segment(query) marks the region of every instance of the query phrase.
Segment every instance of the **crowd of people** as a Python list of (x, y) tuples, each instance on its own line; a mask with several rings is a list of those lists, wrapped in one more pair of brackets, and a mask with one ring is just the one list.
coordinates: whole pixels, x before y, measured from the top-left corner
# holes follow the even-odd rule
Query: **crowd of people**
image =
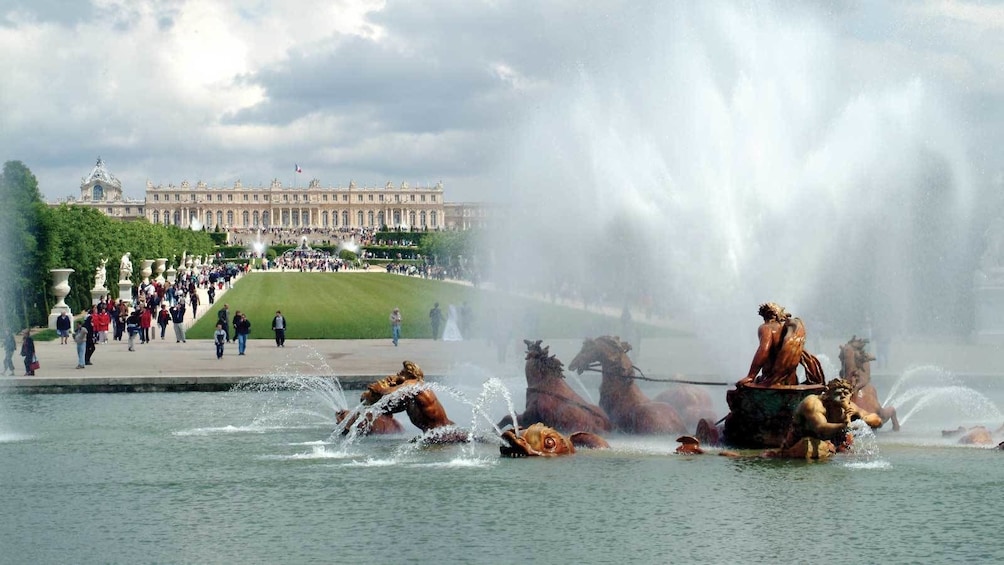
[(360, 246), (371, 245), (374, 241), (375, 234), (380, 230), (376, 228), (350, 228), (346, 227), (338, 228), (286, 228), (272, 227), (270, 228), (229, 228), (225, 230), (234, 235), (230, 237), (231, 245), (249, 245), (260, 242), (268, 246), (281, 245), (299, 245), (303, 243), (305, 237), (308, 244), (315, 245), (337, 245), (353, 241)]
[[(55, 326), (60, 345), (74, 343), (77, 355), (76, 368), (81, 370), (94, 365), (94, 355), (102, 347), (124, 342), (129, 352), (156, 339), (169, 340), (169, 325), (177, 343), (187, 343), (186, 331), (194, 322), (202, 308), (213, 308), (217, 293), (232, 287), (236, 279), (251, 270), (251, 263), (240, 264), (205, 265), (179, 272), (174, 281), (149, 280), (134, 286), (131, 301), (104, 296), (75, 321), (65, 313), (56, 318)], [(308, 272), (336, 272), (348, 266), (344, 261), (326, 252), (304, 246), (287, 252), (275, 260), (270, 268)], [(225, 345), (232, 342), (237, 343), (238, 355), (244, 355), (252, 323), (238, 310), (231, 321), (229, 305), (225, 304), (218, 310), (217, 331), (213, 333), (218, 357), (222, 358)], [(433, 339), (459, 340), (463, 336), (469, 336), (472, 315), (466, 302), (457, 312), (451, 304), (449, 315), (440, 311), (437, 303), (430, 315)], [(386, 266), (387, 272), (438, 280), (463, 276), (461, 267), (391, 263)], [(20, 352), (24, 362), (26, 376), (32, 376), (40, 366), (30, 329), (25, 331)], [(17, 349), (16, 335), (10, 330), (5, 330), (4, 346), (5, 352), (4, 375), (14, 375), (13, 354)], [(271, 326), (277, 347), (284, 347), (287, 322), (281, 312), (277, 311)], [(392, 341), (396, 347), (401, 337), (401, 312), (397, 309), (391, 316)], [(368, 230), (335, 230), (359, 238), (372, 237)], [(290, 230), (271, 230), (275, 236), (290, 235)], [(314, 229), (309, 231), (316, 233), (323, 230)]]
[[(149, 280), (133, 288), (132, 301), (116, 300), (109, 296), (102, 297), (75, 322), (64, 311), (56, 318), (55, 329), (60, 344), (68, 344), (72, 338), (77, 354), (77, 369), (85, 369), (93, 364), (93, 358), (99, 347), (125, 341), (129, 351), (136, 351), (136, 344), (147, 344), (156, 339), (169, 340), (167, 329), (170, 325), (177, 343), (187, 343), (186, 330), (194, 322), (202, 305), (201, 290), (208, 298), (208, 304), (213, 305), (216, 293), (232, 287), (235, 280), (248, 271), (249, 265), (226, 264), (222, 265), (207, 265), (180, 273), (174, 281)], [(40, 366), (30, 328), (24, 332), (21, 349), (25, 367), (25, 376), (33, 376)], [(6, 329), (4, 337), (5, 358), (3, 374), (14, 376), (13, 354), (18, 346), (12, 330)], [(234, 318), (234, 340), (238, 342), (242, 356), (251, 324), (239, 311)], [(228, 305), (224, 305), (220, 313), (228, 313)]]

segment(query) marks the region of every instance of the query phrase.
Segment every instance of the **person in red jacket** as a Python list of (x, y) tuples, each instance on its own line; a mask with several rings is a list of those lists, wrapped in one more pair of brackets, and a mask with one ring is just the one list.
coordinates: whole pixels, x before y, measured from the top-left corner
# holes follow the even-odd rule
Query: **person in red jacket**
[(150, 340), (150, 330), (152, 323), (153, 315), (149, 308), (143, 306), (140, 317), (140, 331), (141, 343), (148, 343)]
[(99, 303), (97, 312), (93, 317), (92, 324), (97, 335), (95, 339), (95, 343), (107, 343), (107, 333), (111, 324), (111, 316), (107, 310), (107, 306), (103, 303)]

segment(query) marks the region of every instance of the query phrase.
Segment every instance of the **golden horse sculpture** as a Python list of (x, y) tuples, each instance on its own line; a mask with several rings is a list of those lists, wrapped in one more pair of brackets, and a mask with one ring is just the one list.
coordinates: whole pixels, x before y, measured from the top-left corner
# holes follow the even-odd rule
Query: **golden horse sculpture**
[(841, 363), (840, 378), (849, 381), (853, 387), (851, 399), (862, 414), (865, 421), (871, 428), (879, 428), (887, 421), (892, 420), (893, 431), (899, 431), (900, 427), (895, 408), (891, 406), (883, 407), (878, 399), (877, 390), (871, 382), (870, 369), (870, 362), (876, 358), (866, 352), (867, 340), (853, 335), (848, 342), (840, 347), (839, 358)]
[[(527, 347), (525, 369), (525, 375), (527, 383), (526, 396), (526, 408), (523, 413), (516, 416), (518, 426), (525, 426), (531, 423), (538, 422), (564, 433), (580, 432), (603, 433), (611, 431), (612, 427), (608, 418), (601, 408), (586, 401), (567, 384), (564, 377), (562, 362), (553, 355), (549, 355), (549, 347), (541, 347), (541, 340), (533, 341), (523, 340)], [(512, 416), (506, 416), (497, 426), (503, 428), (512, 424)]]
[(448, 418), (445, 409), (434, 392), (424, 386), (424, 373), (419, 366), (410, 361), (404, 361), (402, 371), (370, 384), (361, 396), (361, 401), (366, 405), (373, 405), (396, 392), (407, 387), (413, 387), (414, 390), (390, 401), (383, 409), (388, 414), (405, 412), (412, 423), (426, 434), (431, 431), (440, 429), (444, 432), (431, 437), (429, 441), (436, 443), (455, 443), (467, 441), (469, 437), (467, 433), (455, 427), (454, 422)]
[(602, 369), (599, 404), (617, 430), (633, 434), (687, 434), (687, 429), (677, 410), (667, 403), (651, 401), (639, 388), (633, 377), (635, 368), (628, 355), (631, 345), (615, 336), (602, 336), (585, 340), (580, 351), (569, 365), (569, 369), (581, 374), (598, 366)]
[(712, 397), (703, 387), (691, 384), (681, 383), (675, 383), (654, 397), (654, 401), (667, 403), (674, 408), (680, 416), (685, 426), (689, 430), (700, 429), (703, 420), (705, 426), (718, 420), (714, 408), (714, 403)]

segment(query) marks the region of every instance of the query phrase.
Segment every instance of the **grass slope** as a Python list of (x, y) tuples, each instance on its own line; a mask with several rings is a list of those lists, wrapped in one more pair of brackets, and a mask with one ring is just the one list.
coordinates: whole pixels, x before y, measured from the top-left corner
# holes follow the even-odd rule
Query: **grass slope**
[[(394, 306), (402, 309), (402, 339), (432, 338), (428, 313), (434, 303), (439, 302), (445, 317), (449, 304), (461, 305), (465, 300), (471, 305), (474, 321), (473, 330), (474, 336), (507, 335), (512, 339), (521, 339), (527, 336), (558, 338), (578, 338), (591, 334), (619, 333), (619, 320), (599, 314), (451, 283), (380, 273), (253, 273), (243, 277), (213, 305), (201, 305), (210, 309), (187, 333), (192, 339), (210, 339), (222, 302), (230, 304), (230, 321), (237, 310), (243, 311), (252, 323), (251, 339), (272, 338), (271, 321), (277, 309), (282, 311), (288, 322), (287, 339), (390, 339), (389, 315)], [(672, 330), (639, 324), (642, 335), (670, 335)]]

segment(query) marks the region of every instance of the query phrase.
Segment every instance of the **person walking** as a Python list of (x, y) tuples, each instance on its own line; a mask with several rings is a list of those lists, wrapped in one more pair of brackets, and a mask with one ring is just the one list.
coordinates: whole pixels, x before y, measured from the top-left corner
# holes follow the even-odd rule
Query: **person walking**
[(392, 331), (392, 341), (395, 347), (397, 347), (400, 337), (402, 317), (399, 308), (395, 307), (392, 311), (389, 318)]
[(65, 311), (60, 313), (56, 320), (56, 332), (60, 339), (60, 344), (67, 344), (72, 322), (68, 314)]
[(287, 322), (281, 312), (282, 311), (277, 310), (272, 322), (272, 328), (275, 333), (275, 339), (277, 347), (284, 347), (285, 338), (285, 334), (287, 327)]
[(190, 304), (193, 310), (193, 318), (197, 317), (197, 311), (200, 301), (197, 291), (193, 289), (189, 292), (190, 299), (189, 297)]
[(140, 330), (141, 344), (149, 343), (150, 339), (150, 331), (152, 324), (153, 316), (150, 308), (142, 305), (140, 315)]
[(86, 328), (87, 334), (87, 338), (85, 342), (85, 346), (84, 365), (92, 365), (91, 359), (96, 347), (97, 334), (94, 328), (94, 313), (88, 313), (85, 317), (82, 325)]
[(4, 345), (4, 350), (5, 354), (4, 361), (3, 374), (7, 375), (9, 371), (10, 376), (14, 376), (15, 372), (15, 368), (12, 359), (13, 354), (16, 347), (16, 341), (13, 332), (10, 328), (5, 328)]
[(113, 339), (117, 341), (121, 341), (125, 330), (126, 323), (129, 313), (128, 305), (124, 301), (120, 299), (114, 310), (112, 318), (114, 325), (114, 332)]
[(223, 308), (218, 311), (218, 323), (221, 324), (224, 331), (226, 335), (226, 343), (231, 341), (229, 326), (229, 305), (225, 303), (223, 306)]
[(234, 329), (236, 338), (238, 345), (239, 355), (245, 355), (246, 344), (251, 328), (251, 323), (241, 311), (236, 311), (234, 319)]
[(81, 321), (76, 322), (76, 330), (73, 337), (76, 347), (78, 359), (78, 363), (75, 369), (84, 369), (86, 362), (85, 358), (86, 344), (90, 337), (87, 329)]
[(226, 331), (222, 323), (218, 323), (214, 335), (214, 341), (216, 348), (216, 353), (217, 359), (221, 359), (224, 352), (224, 345), (227, 335)]
[(458, 322), (461, 335), (465, 339), (469, 340), (473, 338), (472, 332), (473, 324), (473, 313), (467, 301), (464, 301), (461, 306), (459, 314), (459, 320)]
[(165, 336), (166, 328), (168, 324), (171, 320), (171, 316), (167, 309), (167, 305), (162, 303), (159, 311), (157, 317), (157, 323), (160, 328), (160, 339), (163, 340)]
[(432, 331), (433, 340), (438, 340), (440, 335), (439, 330), (442, 320), (442, 312), (440, 309), (439, 304), (437, 301), (430, 311), (429, 315)]
[(24, 331), (24, 336), (20, 353), (24, 360), (25, 372), (25, 376), (35, 376), (35, 371), (39, 366), (34, 341), (30, 334), (30, 327)]
[(185, 309), (183, 302), (179, 301), (172, 306), (169, 310), (177, 343), (186, 342), (185, 327), (184, 325)]
[(141, 322), (140, 308), (136, 308), (126, 319), (126, 331), (128, 335), (128, 351), (134, 351), (135, 338), (140, 334), (141, 330), (140, 326)]
[(107, 335), (111, 322), (111, 316), (105, 303), (99, 303), (96, 312), (92, 321), (92, 325), (94, 329), (94, 342), (103, 344), (107, 343)]

